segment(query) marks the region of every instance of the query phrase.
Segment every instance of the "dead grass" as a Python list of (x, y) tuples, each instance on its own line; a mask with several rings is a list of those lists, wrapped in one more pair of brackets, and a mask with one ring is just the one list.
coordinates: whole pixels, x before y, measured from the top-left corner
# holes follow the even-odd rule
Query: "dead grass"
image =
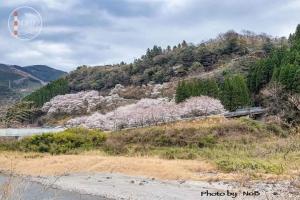
[(221, 125), (225, 123), (231, 121), (221, 116), (212, 116), (199, 120), (192, 120), (180, 121), (164, 125), (162, 125), (162, 127), (175, 129), (194, 128), (200, 128), (198, 127), (204, 128), (208, 128), (213, 127), (217, 125)]
[[(52, 156), (47, 154), (29, 153), (1, 152), (0, 157), (0, 170), (8, 173), (12, 169), (11, 164), (13, 164), (13, 173), (20, 175), (40, 176), (57, 175), (62, 175), (76, 173), (93, 173), (97, 172), (114, 173), (120, 173), (135, 176), (142, 176), (164, 180), (201, 180), (208, 181), (229, 180), (242, 181), (250, 177), (250, 175), (238, 173), (223, 173), (217, 170), (216, 166), (208, 161), (200, 160), (166, 160), (153, 157), (134, 157), (112, 156), (105, 156), (102, 152), (96, 151), (91, 152), (86, 152), (79, 155), (62, 155)], [(259, 179), (275, 180), (292, 178), (288, 175), (279, 175), (261, 174)], [(299, 171), (293, 173), (299, 175)]]
[(153, 177), (161, 179), (183, 179), (198, 180), (204, 178), (197, 174), (210, 172), (215, 170), (215, 166), (205, 161), (187, 160), (165, 160), (153, 157), (136, 157), (106, 156), (99, 152), (90, 152), (77, 155), (63, 155), (53, 156), (45, 154), (27, 153), (22, 153), (4, 152), (0, 154), (0, 170), (5, 171), (11, 170), (11, 162), (14, 166), (13, 170), (15, 174), (39, 176), (40, 175), (62, 175), (67, 173), (86, 172), (98, 172), (121, 173), (131, 175)]

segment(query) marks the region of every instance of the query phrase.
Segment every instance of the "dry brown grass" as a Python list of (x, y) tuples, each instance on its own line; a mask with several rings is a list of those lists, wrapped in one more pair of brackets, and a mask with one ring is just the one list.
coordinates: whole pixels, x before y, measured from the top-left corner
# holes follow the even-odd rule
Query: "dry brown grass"
[(231, 121), (221, 116), (211, 116), (204, 119), (198, 120), (200, 119), (192, 120), (180, 121), (164, 125), (162, 126), (169, 128), (177, 129), (190, 128), (200, 128), (198, 127), (205, 128), (209, 128), (217, 125), (221, 125), (225, 123)]
[[(223, 173), (218, 171), (215, 165), (207, 161), (193, 160), (166, 160), (153, 157), (133, 157), (111, 156), (106, 156), (99, 152), (96, 151), (92, 152), (88, 152), (77, 155), (64, 155), (52, 156), (47, 154), (27, 153), (4, 152), (0, 154), (0, 171), (10, 172), (12, 168), (11, 165), (14, 164), (13, 173), (20, 175), (40, 176), (59, 175), (78, 173), (93, 173), (97, 172), (112, 173), (121, 173), (126, 175), (152, 177), (163, 180), (200, 180), (207, 181), (230, 180), (240, 181), (244, 180), (247, 174), (229, 173)], [(288, 179), (291, 177), (281, 175), (281, 176), (262, 174), (261, 179), (275, 180), (282, 179)]]
[[(11, 162), (14, 166), (14, 173), (22, 175), (31, 175), (35, 176), (42, 175), (61, 175), (70, 173), (87, 172), (96, 172), (121, 173), (136, 176), (154, 177), (160, 179), (177, 180), (181, 179), (188, 180), (207, 180), (213, 177), (206, 175), (216, 170), (215, 166), (205, 161), (187, 160), (165, 160), (153, 157), (129, 157), (105, 156), (98, 152), (90, 152), (79, 155), (66, 155), (52, 156), (44, 154), (21, 153), (4, 152), (0, 154), (0, 170), (5, 171), (11, 170)], [(212, 178), (229, 179), (239, 176), (237, 175), (220, 173)]]

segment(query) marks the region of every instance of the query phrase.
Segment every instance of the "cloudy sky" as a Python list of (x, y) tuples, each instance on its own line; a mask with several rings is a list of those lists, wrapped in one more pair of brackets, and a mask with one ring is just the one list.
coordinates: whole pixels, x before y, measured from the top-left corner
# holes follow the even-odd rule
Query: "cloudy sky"
[[(94, 65), (118, 63), (122, 61), (129, 62), (143, 54), (147, 48), (156, 44), (164, 47), (177, 44), (184, 39), (189, 42), (198, 43), (213, 37), (232, 28), (237, 31), (250, 30), (259, 33), (263, 32), (275, 36), (287, 36), (295, 30), (296, 26), (300, 21), (300, 0), (253, 0), (249, 1), (237, 0), (118, 0), (2, 0), (0, 4), (0, 63), (22, 65), (44, 64), (59, 69), (69, 71), (80, 65)], [(30, 6), (39, 11), (43, 19), (44, 26), (39, 36), (33, 40), (27, 41), (22, 41), (12, 37), (8, 29), (8, 19), (11, 11), (20, 6)]]

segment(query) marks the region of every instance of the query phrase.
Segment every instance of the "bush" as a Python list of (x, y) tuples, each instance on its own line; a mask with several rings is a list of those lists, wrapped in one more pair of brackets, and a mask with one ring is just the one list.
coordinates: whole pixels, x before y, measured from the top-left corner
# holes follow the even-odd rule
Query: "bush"
[(217, 137), (213, 135), (209, 135), (205, 136), (199, 138), (198, 146), (201, 148), (206, 147), (210, 147), (217, 143)]
[(280, 126), (273, 123), (263, 123), (252, 119), (244, 118), (240, 118), (240, 121), (247, 126), (250, 131), (255, 133), (262, 134), (273, 134), (277, 136), (285, 137), (287, 135), (287, 131), (283, 130)]
[(244, 118), (240, 118), (240, 121), (252, 132), (257, 133), (261, 132), (263, 128), (265, 128), (264, 124), (258, 121), (248, 118), (242, 117)]
[(275, 124), (266, 124), (266, 129), (271, 132), (278, 136), (285, 137), (287, 136), (287, 131), (284, 130), (279, 126)]
[(174, 148), (170, 148), (166, 150), (160, 155), (161, 158), (170, 160), (177, 159), (182, 159), (193, 160), (197, 158), (197, 155), (194, 151), (193, 153), (193, 149)]
[(106, 138), (105, 134), (97, 131), (82, 129), (70, 129), (63, 132), (54, 134), (49, 134), (37, 135), (25, 138), (18, 143), (18, 148), (23, 151), (30, 151), (55, 154), (68, 153), (74, 150), (78, 149), (82, 149), (86, 150), (99, 147), (105, 142)]
[(261, 172), (266, 173), (271, 173), (280, 174), (283, 172), (283, 168), (281, 165), (267, 162), (256, 160), (257, 161), (252, 160), (238, 159), (232, 159), (228, 158), (230, 159), (222, 159), (216, 162), (217, 165), (219, 169), (225, 172), (234, 172), (248, 170)]

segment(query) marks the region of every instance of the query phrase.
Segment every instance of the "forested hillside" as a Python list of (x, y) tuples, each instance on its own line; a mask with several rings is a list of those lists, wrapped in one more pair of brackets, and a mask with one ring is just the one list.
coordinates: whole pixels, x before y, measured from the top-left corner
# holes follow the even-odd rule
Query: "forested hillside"
[[(147, 50), (145, 55), (129, 64), (122, 62), (119, 64), (114, 65), (98, 66), (94, 67), (82, 66), (71, 72), (66, 78), (70, 91), (75, 92), (85, 90), (94, 90), (105, 91), (112, 88), (117, 84), (121, 84), (125, 86), (134, 85), (141, 85), (149, 83), (161, 83), (178, 80), (185, 78), (196, 76), (200, 76), (205, 73), (214, 72), (220, 69), (220, 73), (216, 73), (217, 79), (222, 79), (223, 75), (227, 73), (236, 73), (247, 74), (251, 66), (255, 61), (268, 55), (273, 47), (280, 47), (287, 44), (286, 38), (275, 38), (262, 34), (260, 36), (246, 30), (243, 34), (239, 34), (233, 31), (228, 31), (227, 33), (218, 35), (218, 38), (207, 41), (197, 45), (192, 44), (185, 41), (173, 47), (168, 46), (165, 50), (161, 47), (157, 46)], [(33, 94), (25, 99), (29, 100), (34, 100), (37, 93)], [(38, 105), (46, 102), (37, 102)]]
[(161, 83), (170, 81), (174, 79), (202, 73), (212, 71), (229, 63), (232, 59), (247, 58), (243, 64), (246, 65), (244, 69), (247, 71), (247, 61), (251, 62), (253, 59), (263, 57), (270, 53), (272, 48), (278, 46), (287, 45), (287, 41), (283, 38), (272, 38), (266, 35), (256, 35), (250, 32), (246, 32), (243, 34), (239, 34), (233, 31), (222, 34), (217, 38), (197, 45), (192, 44), (185, 41), (173, 47), (168, 46), (166, 49), (155, 45), (152, 49), (148, 49), (145, 55), (130, 64), (121, 63), (117, 65), (102, 66), (96, 67), (91, 67), (83, 66), (72, 72), (67, 78), (70, 84), (71, 89), (77, 91), (91, 89), (101, 90), (111, 88), (118, 83), (125, 85), (135, 84), (136, 85), (149, 83), (151, 81), (157, 83)]
[(269, 57), (260, 61), (252, 67), (248, 77), (248, 84), (251, 91), (254, 95), (255, 104), (262, 104), (265, 106), (270, 108), (270, 113), (275, 114), (284, 119), (287, 123), (300, 124), (300, 49), (300, 25), (298, 25), (295, 33), (290, 35), (289, 40), (289, 45), (285, 47), (285, 45), (280, 48), (274, 49)]
[[(299, 85), (300, 25), (295, 33), (290, 35), (289, 39), (283, 38), (274, 38), (265, 34), (257, 35), (248, 31), (239, 34), (233, 31), (221, 34), (215, 39), (196, 45), (184, 41), (176, 46), (164, 48), (157, 46), (147, 50), (145, 55), (129, 64), (123, 62), (119, 64), (93, 67), (81, 66), (60, 80), (52, 82), (46, 86), (26, 97), (23, 101), (32, 102), (36, 108), (40, 108), (55, 96), (82, 91), (96, 90), (105, 95), (119, 83), (123, 87), (122, 91), (131, 92), (130, 98), (139, 99), (137, 94), (146, 92), (147, 85), (170, 83), (177, 85), (176, 92), (171, 93), (166, 97), (171, 98), (173, 94), (177, 103), (182, 102), (191, 97), (207, 96), (219, 99), (228, 111), (233, 111), (240, 108), (255, 106), (262, 106), (268, 108), (269, 115), (278, 117), (283, 123), (290, 124), (299, 123)], [(277, 105), (274, 109), (273, 105)]]
[[(300, 36), (300, 25), (298, 25), (295, 33), (290, 35), (288, 42), (288, 44), (283, 44), (279, 47), (275, 47), (270, 44), (268, 46), (267, 56), (250, 65), (249, 72), (244, 74), (244, 78), (240, 75), (224, 74), (224, 80), (220, 81), (214, 80), (201, 81), (197, 80), (186, 82), (180, 82), (177, 88), (176, 95), (176, 101), (179, 102), (183, 101), (191, 96), (198, 96), (205, 95), (213, 97), (217, 97), (221, 99), (224, 106), (229, 110), (233, 110), (253, 105), (263, 106), (269, 108), (269, 114), (277, 116), (286, 123), (291, 124), (300, 124)], [(251, 94), (252, 99), (249, 98)]]
[(4, 115), (8, 107), (12, 106), (16, 102), (20, 101), (23, 97), (44, 86), (49, 82), (59, 78), (65, 75), (66, 73), (62, 71), (51, 68), (43, 65), (35, 66), (22, 67), (14, 65), (10, 65), (0, 64), (0, 117)]

